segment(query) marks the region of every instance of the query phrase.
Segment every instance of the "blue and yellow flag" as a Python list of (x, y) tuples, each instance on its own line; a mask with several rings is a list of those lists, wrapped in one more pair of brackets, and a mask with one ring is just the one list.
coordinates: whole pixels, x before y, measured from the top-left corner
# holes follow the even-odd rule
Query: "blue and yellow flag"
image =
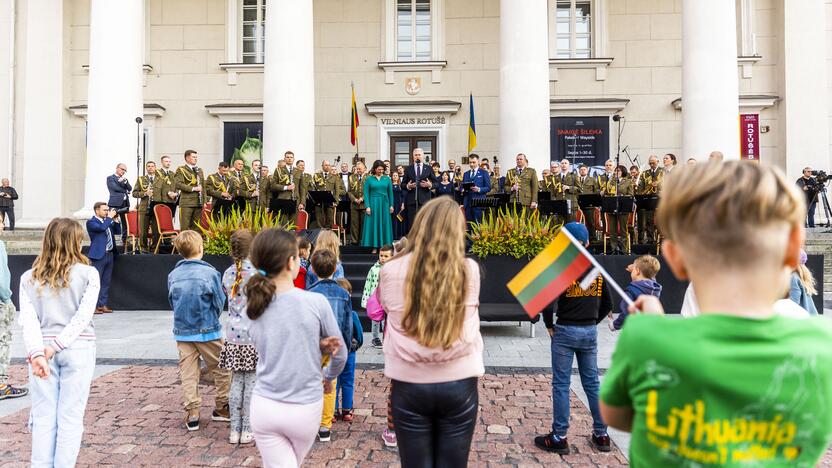
[(471, 154), (477, 143), (477, 140), (475, 124), (475, 118), (473, 98), (472, 93), (470, 94), (469, 109), (469, 114), (470, 116), (468, 134), (468, 154)]

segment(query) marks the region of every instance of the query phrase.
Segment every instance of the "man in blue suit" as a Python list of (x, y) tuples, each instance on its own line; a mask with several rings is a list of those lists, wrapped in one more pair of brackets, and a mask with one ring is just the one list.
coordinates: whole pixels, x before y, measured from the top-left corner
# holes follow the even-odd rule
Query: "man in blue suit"
[(109, 290), (115, 257), (118, 253), (115, 244), (116, 237), (121, 231), (121, 226), (115, 209), (109, 207), (107, 203), (97, 201), (94, 205), (95, 216), (86, 222), (86, 227), (90, 240), (90, 247), (88, 255), (93, 267), (97, 270), (100, 276), (100, 289), (95, 314), (113, 312), (107, 305)]
[[(107, 203), (109, 207), (114, 209), (118, 212), (122, 225), (126, 226), (126, 214), (129, 209), (129, 196), (132, 190), (131, 184), (125, 176), (127, 169), (126, 164), (120, 163), (117, 166), (114, 174), (107, 177), (107, 186), (109, 193), (109, 199)], [(126, 229), (122, 232), (122, 240), (126, 241), (127, 232)]]
[(472, 206), (472, 200), (484, 198), (491, 188), (490, 174), (479, 167), (479, 157), (475, 154), (471, 154), (468, 159), (470, 169), (463, 173), (462, 184), (464, 188), (468, 184), (473, 184), (464, 194), (464, 204), (466, 221), (480, 223), (482, 216), (483, 208), (476, 208)]

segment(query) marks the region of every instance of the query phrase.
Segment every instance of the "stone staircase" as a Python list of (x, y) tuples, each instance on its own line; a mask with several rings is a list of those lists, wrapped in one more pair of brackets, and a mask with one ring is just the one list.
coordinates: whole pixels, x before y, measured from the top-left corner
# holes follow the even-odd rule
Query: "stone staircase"
[(6, 245), (6, 250), (9, 255), (36, 255), (40, 253), (44, 230), (40, 229), (32, 230), (17, 229), (14, 231), (0, 231), (0, 238)]
[(823, 278), (824, 286), (824, 308), (832, 308), (832, 231), (826, 228), (813, 228), (807, 232), (806, 249), (807, 253), (812, 254), (824, 254)]

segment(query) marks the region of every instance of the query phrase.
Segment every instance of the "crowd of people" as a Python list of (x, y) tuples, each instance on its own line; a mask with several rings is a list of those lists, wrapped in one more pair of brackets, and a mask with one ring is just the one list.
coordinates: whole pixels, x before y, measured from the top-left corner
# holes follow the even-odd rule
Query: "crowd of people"
[[(632, 281), (625, 291), (635, 305), (615, 307), (605, 277), (577, 279), (543, 316), (552, 340), (553, 430), (530, 441), (541, 450), (568, 454), (571, 365), (575, 357), (593, 420), (589, 441), (597, 451), (612, 450), (607, 426), (632, 432), (629, 463), (638, 466), (746, 463), (812, 465), (832, 442), (832, 409), (825, 403), (832, 398), (832, 326), (826, 321), (781, 312), (778, 301), (788, 298), (806, 308), (814, 289), (803, 251), (806, 198), (776, 170), (763, 164), (738, 162), (699, 164), (664, 178), (666, 192), (654, 218), (662, 231), (664, 259), (675, 277), (696, 286), (696, 313), (686, 320), (664, 319), (656, 257), (640, 256), (628, 268)], [(350, 423), (354, 417), (355, 353), (363, 344), (363, 331), (341, 266), (338, 235), (325, 229), (313, 244), (292, 232), (268, 228), (254, 236), (245, 229), (234, 232), (231, 243), (232, 265), (222, 274), (203, 260), (203, 236), (185, 229), (173, 242), (182, 259), (167, 277), (184, 408), (183, 430), (196, 431), (200, 428), (199, 363), (203, 361), (212, 375), (216, 394), (211, 420), (228, 422), (230, 444), (256, 443), (265, 466), (299, 466), (314, 443), (332, 440), (334, 420)], [(379, 261), (370, 271), (361, 299), (384, 353), (384, 375), (390, 379), (387, 429), (380, 435), (387, 446), (396, 446), (403, 466), (465, 466), (478, 417), (478, 379), (485, 372), (479, 322), (480, 270), (465, 254), (465, 216), (451, 196), (430, 199), (416, 212), (405, 243), (379, 246)], [(20, 320), (30, 370), (32, 466), (73, 466), (78, 455), (83, 431), (83, 418), (95, 365), (95, 333), (91, 320), (100, 303), (103, 275), (94, 258), (81, 254), (84, 231), (76, 221), (60, 217), (47, 225), (41, 253), (19, 282)], [(102, 202), (88, 225), (106, 259), (118, 233), (118, 212)], [(620, 331), (610, 368), (601, 383), (597, 366), (597, 327), (616, 309), (622, 313), (609, 326)], [(0, 395), (22, 396), (26, 391), (7, 384), (10, 319), (5, 312), (0, 323)], [(0, 248), (0, 300), (10, 305), (9, 273)], [(578, 242), (587, 245), (591, 235), (585, 224), (572, 222), (564, 226)], [(227, 303), (230, 316), (224, 331), (219, 317)], [(403, 179), (419, 185), (420, 169)]]

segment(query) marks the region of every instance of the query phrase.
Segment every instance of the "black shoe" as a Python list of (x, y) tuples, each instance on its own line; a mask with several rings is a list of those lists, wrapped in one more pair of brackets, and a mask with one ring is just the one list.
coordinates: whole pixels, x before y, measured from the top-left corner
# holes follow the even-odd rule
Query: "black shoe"
[(552, 432), (544, 436), (539, 436), (535, 437), (534, 442), (535, 446), (543, 450), (563, 455), (570, 454), (567, 438), (558, 438), (555, 441), (555, 436)]
[(318, 440), (321, 442), (329, 442), (331, 439), (331, 430), (323, 428), (320, 428), (318, 434)]
[(375, 348), (382, 348), (382, 341), (378, 338), (374, 338), (372, 341), (372, 346)]
[(600, 436), (597, 436), (593, 433), (591, 436), (591, 445), (597, 450), (601, 452), (611, 452), (611, 441), (609, 435), (606, 433)]
[(199, 412), (198, 408), (193, 410), (187, 410), (185, 419), (186, 429), (189, 431), (195, 431), (199, 429)]

